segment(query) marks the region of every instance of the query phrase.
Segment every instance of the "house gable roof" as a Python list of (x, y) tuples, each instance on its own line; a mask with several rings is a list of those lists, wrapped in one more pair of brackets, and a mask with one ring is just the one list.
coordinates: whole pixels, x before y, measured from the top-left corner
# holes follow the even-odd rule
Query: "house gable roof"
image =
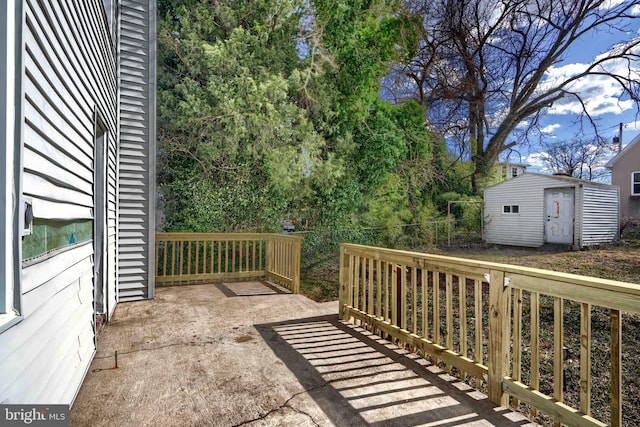
[(640, 144), (640, 134), (634, 138), (615, 156), (610, 160), (609, 161), (606, 165), (607, 168), (612, 168), (617, 161), (619, 159), (625, 156), (631, 149), (634, 145), (639, 144)]

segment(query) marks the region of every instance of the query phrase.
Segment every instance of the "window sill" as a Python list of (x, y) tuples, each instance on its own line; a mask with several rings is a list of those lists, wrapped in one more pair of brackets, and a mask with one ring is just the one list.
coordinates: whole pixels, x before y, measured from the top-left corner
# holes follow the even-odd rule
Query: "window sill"
[(12, 311), (7, 313), (0, 313), (0, 334), (4, 332), (22, 320), (22, 317), (16, 313)]

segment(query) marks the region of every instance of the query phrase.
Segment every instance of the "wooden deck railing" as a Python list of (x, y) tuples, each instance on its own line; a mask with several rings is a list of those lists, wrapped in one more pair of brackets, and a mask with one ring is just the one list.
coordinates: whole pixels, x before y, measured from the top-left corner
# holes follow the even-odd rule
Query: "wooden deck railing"
[[(610, 412), (607, 417), (612, 426), (622, 426), (622, 314), (640, 313), (640, 285), (508, 265), (349, 244), (342, 244), (341, 248), (340, 285), (340, 316), (346, 321), (353, 319), (364, 327), (434, 359), (462, 378), (475, 377), (474, 384), (487, 386), (490, 401), (503, 406), (525, 403), (534, 416), (537, 410), (552, 417), (556, 422), (573, 426), (600, 426), (606, 424), (591, 416), (592, 382), (592, 348), (596, 347), (611, 360), (595, 360), (599, 364), (610, 364)], [(564, 329), (565, 302), (578, 307), (579, 328), (577, 356), (579, 360), (579, 402), (572, 407), (566, 403), (563, 394), (566, 345), (568, 339)], [(590, 316), (597, 306), (599, 315), (606, 310), (606, 318), (610, 324), (610, 344), (596, 343), (592, 337)], [(541, 373), (546, 383), (543, 394), (541, 384)], [(523, 319), (531, 326), (523, 330)], [(548, 332), (543, 338), (541, 331), (543, 327)]]
[(156, 233), (156, 266), (155, 283), (160, 284), (259, 278), (266, 278), (285, 286), (294, 293), (299, 293), (300, 271), (301, 237), (275, 234), (243, 233)]

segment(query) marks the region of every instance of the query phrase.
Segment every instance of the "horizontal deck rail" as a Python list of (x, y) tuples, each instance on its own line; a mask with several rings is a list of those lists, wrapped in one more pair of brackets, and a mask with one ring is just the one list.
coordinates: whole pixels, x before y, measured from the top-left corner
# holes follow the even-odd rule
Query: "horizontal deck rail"
[(156, 233), (156, 269), (155, 280), (156, 284), (175, 284), (191, 282), (214, 281), (266, 278), (284, 286), (294, 293), (299, 293), (300, 272), (301, 237), (275, 234), (247, 233)]
[[(592, 348), (603, 345), (594, 343), (591, 329), (593, 309), (606, 310), (610, 329), (608, 351), (611, 360), (596, 362), (610, 364), (609, 406), (608, 423), (613, 426), (622, 426), (622, 316), (640, 314), (640, 285), (509, 265), (350, 244), (341, 244), (339, 314), (344, 321), (351, 320), (372, 331), (446, 365), (447, 369), (461, 378), (473, 377), (476, 385), (486, 385), (490, 400), (498, 405), (518, 407), (520, 402), (527, 404), (533, 416), (539, 411), (552, 417), (556, 423), (574, 426), (601, 426), (607, 424), (591, 415), (592, 392), (591, 369), (593, 363)], [(564, 400), (566, 351), (565, 313), (569, 304), (578, 307), (579, 402), (573, 407)], [(544, 392), (541, 386), (542, 363), (550, 371)], [(544, 326), (553, 340), (546, 347), (541, 333)], [(529, 322), (531, 328), (523, 329), (523, 319)]]

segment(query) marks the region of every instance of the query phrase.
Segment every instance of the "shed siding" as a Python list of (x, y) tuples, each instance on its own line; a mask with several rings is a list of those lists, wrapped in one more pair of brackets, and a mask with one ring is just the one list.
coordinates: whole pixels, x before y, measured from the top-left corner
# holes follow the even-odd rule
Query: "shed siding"
[(619, 195), (617, 187), (597, 187), (585, 186), (583, 190), (584, 195), (582, 219), (582, 245), (587, 246), (608, 243), (616, 240), (619, 236), (619, 212), (618, 205)]
[[(485, 190), (485, 239), (486, 243), (534, 247), (541, 246), (544, 242), (544, 209), (542, 201), (544, 197), (545, 179), (540, 176), (531, 176), (531, 179), (523, 180), (519, 176)], [(520, 214), (503, 214), (502, 207), (507, 204), (520, 206)]]
[[(24, 142), (22, 183), (23, 193), (33, 199), (35, 218), (69, 220), (93, 219), (94, 116), (98, 110), (107, 129), (109, 171), (106, 183), (114, 190), (117, 184), (116, 163), (116, 75), (114, 48), (107, 30), (102, 0), (89, 0), (82, 2), (82, 7), (67, 1), (44, 2), (35, 0), (25, 0), (24, 4), (23, 47), (24, 68), (22, 137)], [(21, 287), (23, 320), (0, 335), (0, 403), (72, 403), (95, 352), (93, 304), (93, 243), (88, 241), (23, 265)], [(108, 256), (109, 270), (115, 272), (116, 216), (116, 198), (113, 190), (108, 199), (108, 245), (114, 252)]]
[(119, 301), (130, 301), (153, 297), (154, 283), (155, 193), (155, 36), (155, 2), (148, 0), (125, 0), (120, 3), (120, 95), (119, 102), (120, 124), (119, 132), (121, 141), (119, 163), (120, 176), (119, 187), (119, 214), (118, 221), (119, 233), (118, 254), (120, 262), (118, 267)]

